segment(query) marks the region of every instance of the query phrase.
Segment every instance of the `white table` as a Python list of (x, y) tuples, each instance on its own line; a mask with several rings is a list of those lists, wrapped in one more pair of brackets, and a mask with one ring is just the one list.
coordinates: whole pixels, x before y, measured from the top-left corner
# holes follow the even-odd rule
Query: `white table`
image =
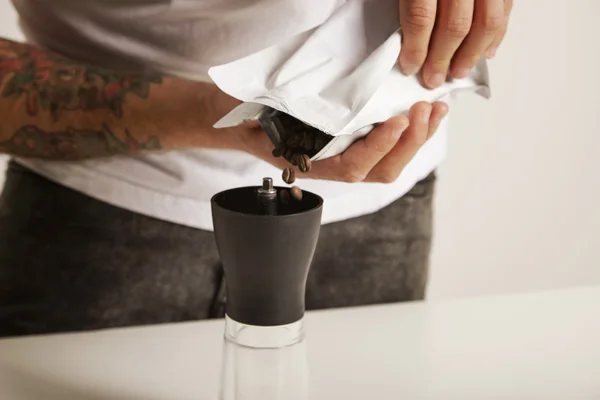
[[(369, 307), (308, 313), (307, 318), (307, 339), (312, 399), (562, 399), (600, 399), (600, 286), (550, 292), (435, 302)], [(220, 370), (223, 321), (210, 321), (72, 334), (0, 340), (0, 400), (142, 399), (147, 400), (216, 399)]]

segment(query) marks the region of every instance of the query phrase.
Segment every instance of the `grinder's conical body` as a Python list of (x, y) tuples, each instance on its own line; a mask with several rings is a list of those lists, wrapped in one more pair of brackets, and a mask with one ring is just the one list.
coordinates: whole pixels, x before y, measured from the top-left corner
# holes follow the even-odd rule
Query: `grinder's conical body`
[(211, 203), (215, 236), (224, 271), (227, 289), (226, 313), (232, 319), (245, 325), (270, 326), (289, 324), (302, 319), (305, 309), (305, 291), (307, 276), (319, 235), (323, 199), (317, 195), (304, 191), (301, 200), (281, 198), (280, 194), (285, 188), (275, 188), (277, 195), (268, 199), (261, 197), (261, 187), (243, 187), (220, 192), (213, 197)]

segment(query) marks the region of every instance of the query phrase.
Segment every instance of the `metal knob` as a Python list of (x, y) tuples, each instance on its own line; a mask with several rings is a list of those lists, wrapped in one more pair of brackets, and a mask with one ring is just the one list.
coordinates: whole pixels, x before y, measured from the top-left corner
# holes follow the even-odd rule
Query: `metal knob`
[(265, 177), (262, 182), (262, 186), (258, 190), (258, 194), (262, 196), (269, 197), (275, 197), (277, 193), (277, 192), (273, 185), (273, 179), (269, 177)]
[(262, 186), (257, 189), (257, 199), (260, 210), (262, 215), (277, 215), (277, 191), (274, 187), (272, 178), (268, 177), (263, 178)]

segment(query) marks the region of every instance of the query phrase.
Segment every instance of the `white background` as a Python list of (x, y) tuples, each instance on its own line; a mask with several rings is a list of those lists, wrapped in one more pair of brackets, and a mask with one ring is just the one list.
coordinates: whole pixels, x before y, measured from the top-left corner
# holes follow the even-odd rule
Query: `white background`
[[(598, 97), (600, 86), (600, 2), (592, 0), (562, 2), (546, 0), (516, 0), (508, 37), (491, 66), (493, 97), (491, 101), (465, 97), (453, 105), (450, 157), (441, 168), (436, 203), (436, 232), (431, 275), (430, 298), (478, 295), (600, 283), (600, 157), (600, 101)], [(0, 0), (0, 37), (19, 38), (15, 15), (8, 0)]]

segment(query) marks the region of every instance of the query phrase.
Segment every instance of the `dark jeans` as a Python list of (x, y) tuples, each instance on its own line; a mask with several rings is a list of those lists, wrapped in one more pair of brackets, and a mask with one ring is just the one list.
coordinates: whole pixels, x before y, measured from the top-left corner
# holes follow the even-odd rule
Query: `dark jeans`
[[(6, 184), (0, 200), (0, 336), (5, 336), (87, 330), (123, 326), (161, 323), (222, 317), (224, 313), (223, 273), (212, 233), (166, 222), (121, 209), (96, 200), (52, 182), (12, 162), (6, 172)], [(425, 292), (432, 231), (432, 197), (435, 179), (433, 173), (402, 198), (376, 213), (323, 226), (307, 283), (306, 302), (308, 309), (352, 306), (423, 299)]]

